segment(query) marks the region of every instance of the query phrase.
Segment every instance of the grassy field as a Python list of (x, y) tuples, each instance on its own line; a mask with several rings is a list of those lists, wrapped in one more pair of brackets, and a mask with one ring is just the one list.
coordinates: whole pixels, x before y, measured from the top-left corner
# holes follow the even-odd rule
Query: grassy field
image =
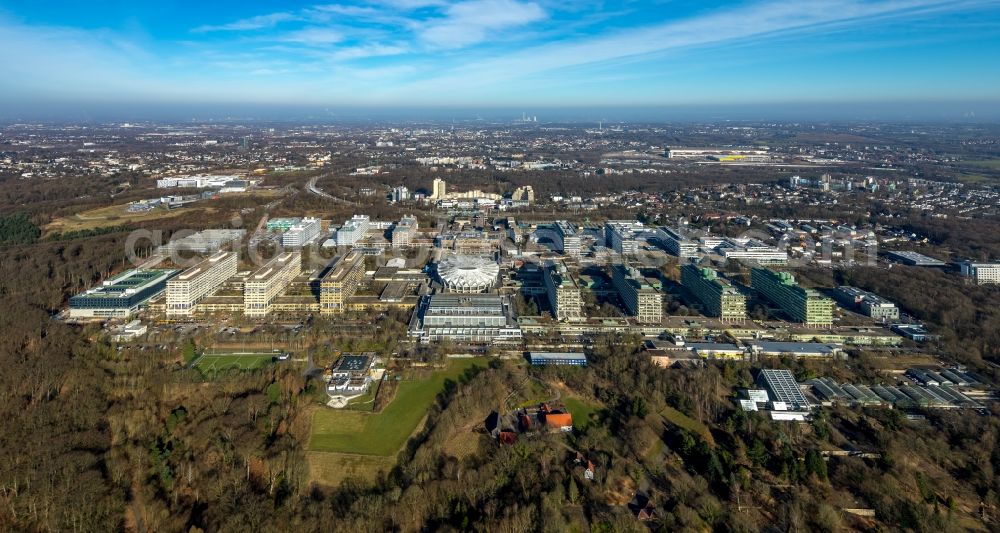
[(708, 427), (702, 423), (687, 416), (674, 408), (667, 406), (659, 413), (665, 421), (681, 428), (700, 435), (710, 446), (714, 447), (716, 443)]
[(973, 166), (995, 170), (1000, 170), (1000, 159), (990, 159), (986, 160), (977, 160), (965, 161), (966, 164)]
[(552, 399), (556, 394), (549, 386), (534, 379), (528, 379), (523, 382), (521, 389), (516, 397), (517, 403), (516, 408), (537, 406), (540, 403)]
[(370, 482), (374, 482), (379, 470), (388, 472), (394, 465), (396, 458), (368, 455), (356, 455), (340, 453), (308, 451), (306, 455), (309, 471), (310, 480), (329, 486), (339, 486), (346, 478), (355, 478)]
[(126, 211), (127, 205), (123, 204), (87, 211), (66, 217), (57, 218), (43, 228), (46, 233), (78, 231), (94, 229), (102, 227), (117, 226), (131, 222), (138, 222), (168, 218), (184, 215), (190, 216), (201, 210), (188, 208), (182, 209), (168, 210), (160, 208), (142, 213), (130, 213)]
[(244, 354), (204, 354), (191, 365), (206, 374), (234, 368), (242, 370), (254, 370), (272, 362), (276, 354), (270, 353), (248, 353)]
[(455, 380), (470, 367), (485, 364), (483, 359), (451, 360), (445, 370), (434, 372), (426, 379), (400, 382), (395, 399), (379, 413), (369, 413), (347, 410), (318, 409), (312, 418), (312, 434), (309, 445), (310, 451), (364, 455), (391, 456), (398, 452), (417, 427), (437, 395), (443, 388), (446, 379)]
[(596, 422), (594, 419), (602, 409), (600, 406), (586, 402), (576, 397), (570, 396), (562, 399), (568, 411), (572, 414), (574, 426), (579, 429), (582, 429)]

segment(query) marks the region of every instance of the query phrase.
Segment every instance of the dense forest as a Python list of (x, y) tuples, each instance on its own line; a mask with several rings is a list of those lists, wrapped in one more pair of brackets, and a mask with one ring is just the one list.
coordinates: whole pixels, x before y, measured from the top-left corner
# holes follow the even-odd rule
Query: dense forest
[(0, 216), (0, 245), (23, 244), (28, 244), (33, 242), (41, 235), (41, 230), (34, 224), (30, 220), (26, 213), (19, 213), (14, 215)]

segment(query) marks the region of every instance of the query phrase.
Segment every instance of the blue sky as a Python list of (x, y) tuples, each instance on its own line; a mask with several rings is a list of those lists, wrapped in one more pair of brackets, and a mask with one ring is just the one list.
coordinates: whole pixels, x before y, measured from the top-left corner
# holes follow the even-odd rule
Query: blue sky
[(335, 3), (201, 1), (0, 2), (0, 107), (75, 103), (230, 103), (321, 106), (644, 106), (768, 104), (824, 102), (1000, 102), (1000, 1), (959, 0), (795, 1), (677, 1), (381, 0)]

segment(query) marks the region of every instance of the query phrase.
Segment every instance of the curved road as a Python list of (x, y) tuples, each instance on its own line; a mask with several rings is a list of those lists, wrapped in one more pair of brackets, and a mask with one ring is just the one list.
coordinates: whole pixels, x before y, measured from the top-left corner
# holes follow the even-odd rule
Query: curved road
[(306, 185), (306, 190), (315, 195), (340, 203), (348, 205), (358, 205), (357, 203), (349, 201), (348, 200), (333, 196), (323, 191), (316, 186), (316, 184), (319, 178), (329, 176), (329, 174), (321, 176), (315, 176), (308, 181)]

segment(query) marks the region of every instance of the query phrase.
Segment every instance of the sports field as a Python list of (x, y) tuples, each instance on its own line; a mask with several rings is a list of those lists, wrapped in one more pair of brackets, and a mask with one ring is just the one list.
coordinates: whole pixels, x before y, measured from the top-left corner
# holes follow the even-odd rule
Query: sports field
[(195, 360), (192, 366), (203, 373), (207, 374), (229, 369), (252, 370), (260, 368), (272, 362), (277, 354), (271, 353), (232, 353), (228, 354), (205, 354)]
[(309, 445), (311, 451), (366, 455), (391, 456), (399, 451), (424, 417), (435, 398), (443, 389), (446, 379), (458, 380), (459, 376), (469, 368), (477, 365), (485, 366), (485, 358), (451, 360), (446, 369), (434, 372), (429, 378), (401, 382), (392, 402), (379, 413), (370, 413), (348, 410), (320, 409), (314, 414), (312, 422), (312, 433)]

